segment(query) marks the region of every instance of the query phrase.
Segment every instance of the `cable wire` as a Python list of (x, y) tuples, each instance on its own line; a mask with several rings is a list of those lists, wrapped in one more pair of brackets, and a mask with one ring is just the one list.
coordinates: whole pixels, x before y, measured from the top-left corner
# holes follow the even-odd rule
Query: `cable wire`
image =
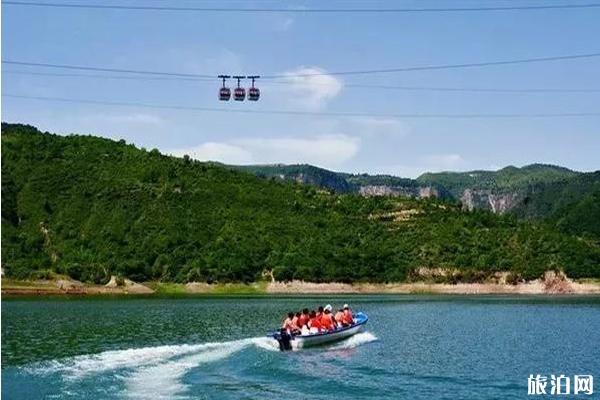
[(149, 11), (168, 11), (236, 13), (292, 13), (313, 14), (322, 13), (326, 14), (341, 13), (349, 14), (372, 13), (433, 13), (466, 12), (505, 11), (524, 11), (547, 10), (582, 9), (595, 8), (600, 7), (600, 3), (570, 4), (572, 3), (516, 6), (461, 7), (455, 8), (438, 7), (434, 8), (322, 8), (318, 9), (312, 8), (296, 8), (266, 7), (257, 8), (219, 7), (195, 7), (139, 5), (99, 4), (20, 1), (4, 0), (2, 5), (37, 7), (85, 9), (116, 10)]
[(163, 105), (147, 103), (116, 101), (108, 101), (88, 99), (77, 99), (60, 97), (40, 96), (30, 96), (6, 93), (2, 93), (2, 97), (34, 100), (54, 102), (75, 103), (125, 107), (133, 107), (189, 111), (250, 114), (282, 115), (324, 117), (332, 116), (337, 117), (361, 117), (384, 118), (445, 119), (503, 119), (526, 118), (562, 118), (585, 117), (600, 117), (600, 112), (576, 112), (554, 113), (505, 113), (485, 114), (481, 113), (463, 114), (425, 114), (415, 113), (383, 114), (359, 112), (320, 112), (304, 111), (282, 110), (266, 110), (231, 108), (222, 108), (200, 107), (176, 105)]
[[(600, 89), (596, 88), (480, 88), (456, 87), (405, 86), (383, 85), (359, 84), (345, 83), (344, 88), (410, 91), (441, 92), (493, 93), (558, 93), (599, 93)], [(94, 74), (54, 73), (46, 72), (3, 70), (2, 74), (10, 74), (40, 76), (67, 77), (101, 79), (129, 80), (140, 81), (172, 81), (214, 83), (216, 79), (210, 78), (161, 77), (147, 76), (100, 75)], [(268, 84), (283, 85), (295, 85), (296, 83), (288, 81), (271, 80)], [(313, 85), (319, 85), (317, 82)]]
[[(600, 52), (595, 52), (591, 53), (576, 54), (530, 58), (453, 64), (430, 65), (381, 69), (324, 72), (320, 72), (303, 74), (290, 74), (270, 75), (260, 74), (262, 79), (274, 79), (307, 78), (318, 76), (340, 76), (381, 74), (405, 72), (471, 68), (508, 65), (536, 63), (562, 61), (580, 59), (587, 59), (600, 57)], [(86, 66), (33, 62), (28, 62), (17, 60), (2, 60), (3, 65), (4, 64), (39, 67), (104, 72), (109, 72), (135, 74), (145, 75), (168, 76), (191, 78), (216, 78), (212, 75), (171, 72), (113, 68), (94, 66)]]

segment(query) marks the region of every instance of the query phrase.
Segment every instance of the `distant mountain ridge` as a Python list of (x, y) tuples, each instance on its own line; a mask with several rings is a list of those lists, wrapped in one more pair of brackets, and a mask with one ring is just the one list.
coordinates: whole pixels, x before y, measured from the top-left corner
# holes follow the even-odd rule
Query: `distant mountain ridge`
[(563, 167), (545, 164), (533, 164), (519, 168), (512, 165), (496, 171), (478, 170), (463, 172), (424, 173), (415, 179), (386, 175), (355, 174), (336, 172), (306, 164), (289, 165), (278, 164), (270, 165), (231, 166), (231, 168), (243, 170), (264, 178), (285, 180), (314, 185), (338, 193), (357, 193), (367, 196), (402, 196), (415, 198), (436, 197), (444, 199), (461, 201), (466, 209), (480, 208), (502, 213), (516, 207), (519, 202), (526, 197), (535, 185), (556, 183), (581, 175), (579, 173)]
[(511, 211), (517, 216), (528, 219), (536, 219), (545, 218), (553, 223), (562, 230), (577, 235), (589, 235), (600, 239), (600, 171), (588, 173), (582, 173), (568, 179), (556, 182), (535, 184), (531, 189), (528, 195)]
[(228, 167), (248, 172), (263, 178), (272, 178), (291, 181), (313, 185), (327, 189), (337, 193), (348, 193), (353, 191), (352, 185), (347, 180), (343, 174), (307, 164), (297, 164), (293, 165), (277, 164), (265, 165), (231, 166)]
[(436, 197), (444, 200), (460, 202), (464, 210), (484, 209), (500, 214), (510, 213), (524, 219), (546, 219), (564, 230), (578, 235), (587, 234), (600, 239), (600, 171), (589, 173), (582, 173), (559, 166), (547, 164), (533, 164), (522, 167), (508, 166), (496, 171), (478, 170), (463, 172), (424, 173), (415, 179), (386, 175), (354, 174), (332, 171), (306, 164), (298, 165), (270, 165), (231, 167), (249, 172), (264, 178), (298, 182), (317, 186), (338, 193), (355, 193), (365, 196), (384, 196), (418, 198)]
[(557, 183), (579, 175), (579, 173), (563, 167), (546, 164), (532, 164), (520, 168), (512, 166), (505, 167), (497, 171), (478, 170), (465, 172), (455, 172), (425, 173), (418, 177), (417, 181), (424, 185), (438, 185), (443, 187), (457, 200), (461, 201), (463, 207), (469, 210), (478, 209), (486, 209), (498, 213), (502, 213), (510, 211), (519, 205), (526, 197), (531, 195), (533, 189), (535, 185)]

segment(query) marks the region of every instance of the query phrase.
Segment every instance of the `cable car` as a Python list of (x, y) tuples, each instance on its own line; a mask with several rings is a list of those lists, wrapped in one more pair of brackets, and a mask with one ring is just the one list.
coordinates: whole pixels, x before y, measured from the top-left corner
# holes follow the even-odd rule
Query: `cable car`
[(234, 90), (234, 100), (237, 101), (244, 101), (246, 96), (246, 92), (245, 89), (240, 86), (240, 81), (241, 79), (245, 79), (245, 76), (233, 76), (233, 78), (237, 79), (237, 86)]
[(254, 86), (255, 82), (255, 79), (260, 78), (260, 76), (248, 76), (252, 81), (252, 85), (248, 90), (248, 100), (251, 101), (258, 101), (260, 97), (260, 90)]
[(227, 78), (231, 78), (230, 77), (229, 75), (219, 75), (218, 77), (222, 79), (223, 83), (222, 86), (219, 91), (219, 100), (224, 101), (229, 101), (231, 97), (231, 90), (227, 87), (225, 86), (225, 82)]
[(234, 100), (239, 101), (244, 101), (246, 94), (245, 89), (240, 87), (234, 89)]

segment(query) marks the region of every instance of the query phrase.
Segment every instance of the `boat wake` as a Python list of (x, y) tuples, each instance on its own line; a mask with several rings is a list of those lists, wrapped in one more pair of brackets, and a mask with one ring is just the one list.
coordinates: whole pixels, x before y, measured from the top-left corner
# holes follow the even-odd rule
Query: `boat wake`
[(375, 335), (370, 332), (362, 332), (352, 336), (345, 340), (337, 343), (328, 348), (331, 350), (336, 350), (349, 349), (353, 348), (372, 342), (379, 340)]
[[(97, 354), (85, 355), (33, 365), (23, 368), (23, 373), (35, 375), (56, 375), (67, 386), (75, 388), (82, 382), (89, 379), (106, 382), (105, 391), (119, 390), (127, 397), (137, 399), (148, 398), (161, 399), (182, 398), (187, 389), (184, 379), (189, 372), (206, 364), (223, 360), (245, 349), (252, 347), (263, 350), (279, 352), (278, 342), (269, 337), (256, 337), (232, 341), (196, 344), (169, 345), (121, 350), (107, 351)], [(365, 331), (329, 347), (330, 350), (353, 348), (378, 339), (372, 334)]]

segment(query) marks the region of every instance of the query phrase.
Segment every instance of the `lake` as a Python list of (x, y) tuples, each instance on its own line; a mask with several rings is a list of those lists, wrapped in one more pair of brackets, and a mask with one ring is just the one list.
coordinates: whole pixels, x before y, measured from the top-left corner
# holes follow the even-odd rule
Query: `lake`
[[(12, 299), (2, 301), (2, 394), (5, 399), (151, 399), (307, 399), (371, 398), (386, 399), (527, 399), (527, 379), (530, 374), (566, 374), (591, 374), (600, 379), (600, 297), (407, 296), (256, 297)], [(268, 330), (277, 326), (285, 312), (330, 303), (337, 307), (346, 302), (370, 316), (366, 332), (327, 347), (282, 353), (264, 336)]]

